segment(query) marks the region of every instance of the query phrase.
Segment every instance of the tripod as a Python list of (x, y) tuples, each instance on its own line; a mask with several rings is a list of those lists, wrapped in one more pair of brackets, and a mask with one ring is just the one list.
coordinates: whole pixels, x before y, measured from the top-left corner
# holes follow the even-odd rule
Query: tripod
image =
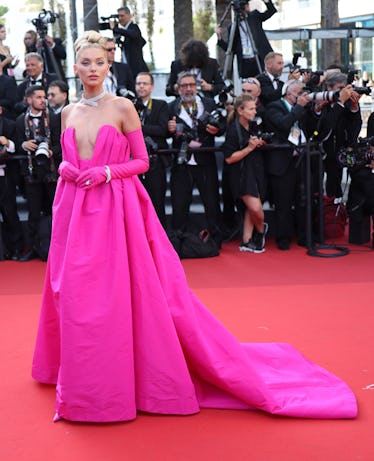
[(258, 73), (262, 73), (262, 69), (257, 48), (250, 29), (246, 14), (242, 6), (243, 2), (231, 1), (228, 5), (219, 23), (220, 28), (232, 7), (233, 7), (233, 17), (230, 30), (223, 71), (223, 77), (225, 80), (232, 69), (233, 49), (234, 38), (236, 33), (240, 34), (240, 30), (237, 28), (244, 27), (244, 32), (250, 43), (258, 69)]

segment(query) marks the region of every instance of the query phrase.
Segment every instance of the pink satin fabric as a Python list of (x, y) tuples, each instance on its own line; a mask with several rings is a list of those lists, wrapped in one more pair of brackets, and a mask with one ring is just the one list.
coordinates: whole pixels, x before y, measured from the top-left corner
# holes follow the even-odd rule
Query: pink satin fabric
[[(78, 188), (75, 183), (59, 180), (54, 205), (53, 228), (40, 321), (32, 369), (32, 376), (40, 382), (56, 384), (56, 419), (99, 422), (131, 420), (135, 418), (137, 410), (163, 414), (193, 414), (203, 407), (241, 409), (258, 409), (280, 415), (315, 418), (354, 418), (357, 413), (356, 399), (346, 384), (327, 371), (309, 361), (288, 344), (240, 344), (215, 318), (189, 290), (181, 264), (158, 220), (149, 198), (138, 178), (134, 175), (102, 184), (87, 191)], [(79, 160), (73, 128), (66, 129), (62, 137), (64, 159), (81, 170), (93, 166), (132, 162), (127, 138), (110, 125), (104, 125), (100, 130), (92, 160)], [(132, 158), (137, 159), (137, 153), (132, 151)]]

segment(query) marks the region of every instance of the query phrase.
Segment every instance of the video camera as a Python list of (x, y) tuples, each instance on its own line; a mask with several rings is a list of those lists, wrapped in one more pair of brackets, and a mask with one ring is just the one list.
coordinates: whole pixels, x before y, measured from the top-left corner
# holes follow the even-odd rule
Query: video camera
[(236, 13), (243, 13), (248, 2), (249, 1), (235, 0), (234, 0), (230, 2), (230, 3)]
[(111, 20), (115, 20), (115, 22), (118, 22), (118, 18), (119, 18), (118, 14), (113, 14), (111, 15), (106, 17), (102, 16), (100, 18), (102, 22), (100, 22), (98, 26), (99, 28), (99, 30), (106, 30), (110, 29), (110, 26), (109, 21)]
[(38, 35), (43, 39), (48, 32), (48, 24), (50, 24), (54, 23), (59, 16), (58, 14), (53, 12), (49, 10), (43, 9), (39, 14), (37, 18), (32, 19), (32, 23), (36, 28)]

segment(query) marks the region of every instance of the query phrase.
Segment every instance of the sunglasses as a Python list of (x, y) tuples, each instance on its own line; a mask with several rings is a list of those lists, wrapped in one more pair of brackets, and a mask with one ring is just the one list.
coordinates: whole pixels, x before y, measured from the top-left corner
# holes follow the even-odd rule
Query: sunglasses
[(115, 51), (115, 47), (111, 48), (106, 48), (107, 53), (108, 52), (112, 52)]
[(242, 83), (246, 83), (255, 84), (258, 86), (258, 81), (252, 78), (242, 78), (241, 81)]

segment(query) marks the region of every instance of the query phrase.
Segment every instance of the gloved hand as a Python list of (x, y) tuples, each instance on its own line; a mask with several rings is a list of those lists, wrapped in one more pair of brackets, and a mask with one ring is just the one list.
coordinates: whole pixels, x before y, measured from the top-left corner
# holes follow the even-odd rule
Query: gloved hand
[(104, 182), (107, 180), (107, 175), (104, 166), (98, 166), (96, 167), (92, 167), (80, 173), (76, 180), (77, 186), (83, 189), (87, 190)]
[(67, 161), (62, 161), (58, 169), (58, 173), (59, 173), (62, 179), (68, 182), (75, 182), (78, 177), (80, 173), (80, 170)]

